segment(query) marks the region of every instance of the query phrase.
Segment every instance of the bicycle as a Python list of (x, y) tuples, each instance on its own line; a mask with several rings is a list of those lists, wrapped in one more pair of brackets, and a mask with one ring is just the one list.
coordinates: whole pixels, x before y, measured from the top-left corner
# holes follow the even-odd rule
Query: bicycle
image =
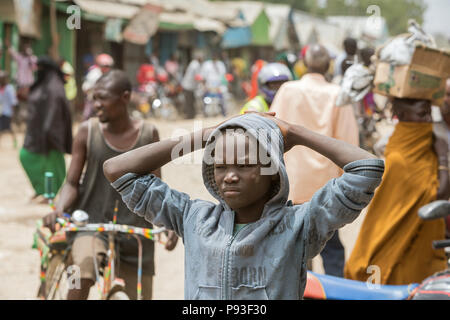
[(36, 248), (41, 252), (41, 285), (38, 293), (38, 297), (48, 300), (61, 299), (65, 299), (68, 290), (72, 284), (70, 270), (68, 270), (71, 265), (71, 246), (68, 235), (69, 234), (80, 232), (93, 232), (96, 237), (99, 233), (107, 234), (108, 238), (108, 250), (103, 262), (99, 267), (96, 256), (95, 248), (93, 245), (93, 256), (96, 278), (96, 283), (101, 300), (127, 300), (129, 299), (124, 290), (125, 284), (123, 280), (116, 277), (115, 270), (116, 251), (115, 244), (115, 238), (116, 234), (120, 233), (132, 235), (138, 242), (137, 299), (142, 300), (142, 246), (141, 237), (162, 243), (160, 235), (168, 231), (164, 228), (153, 229), (136, 227), (128, 225), (116, 224), (115, 221), (107, 223), (97, 223), (87, 224), (88, 216), (86, 212), (77, 209), (72, 215), (71, 219), (63, 218), (58, 218), (57, 221), (62, 227), (52, 235), (50, 230), (38, 222), (38, 228), (36, 234)]

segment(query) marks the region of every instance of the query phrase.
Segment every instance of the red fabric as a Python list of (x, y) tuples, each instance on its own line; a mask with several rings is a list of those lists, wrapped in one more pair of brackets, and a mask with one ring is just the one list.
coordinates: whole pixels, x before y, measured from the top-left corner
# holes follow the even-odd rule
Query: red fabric
[(114, 60), (113, 59), (110, 55), (106, 54), (99, 54), (96, 58), (96, 64), (100, 66), (111, 66), (114, 64)]
[(304, 58), (309, 47), (309, 45), (306, 45), (302, 48), (301, 53), (301, 57)]
[(258, 75), (263, 66), (264, 66), (265, 62), (264, 60), (259, 59), (257, 60), (256, 60), (252, 68), (251, 87), (251, 89), (249, 99), (253, 99), (258, 93), (259, 89), (258, 88), (258, 83), (257, 78), (258, 80)]
[(137, 80), (139, 84), (146, 84), (150, 82), (155, 82), (156, 80), (155, 70), (153, 65), (148, 64), (144, 64), (140, 66), (140, 67), (137, 74)]

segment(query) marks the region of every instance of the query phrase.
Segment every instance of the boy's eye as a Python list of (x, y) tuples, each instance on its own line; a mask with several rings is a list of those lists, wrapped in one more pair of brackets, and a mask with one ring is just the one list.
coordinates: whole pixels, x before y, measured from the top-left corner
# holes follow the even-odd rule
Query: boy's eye
[(252, 168), (256, 166), (255, 164), (238, 164), (237, 166), (240, 168)]

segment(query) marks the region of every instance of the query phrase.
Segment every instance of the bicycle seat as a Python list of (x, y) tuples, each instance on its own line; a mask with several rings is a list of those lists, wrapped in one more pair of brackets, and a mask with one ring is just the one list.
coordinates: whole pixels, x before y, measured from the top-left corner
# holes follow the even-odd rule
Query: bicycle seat
[(304, 298), (335, 300), (406, 300), (412, 292), (420, 284), (400, 285), (381, 285), (376, 288), (374, 284), (372, 287), (365, 282), (346, 279), (328, 275), (323, 275), (308, 271), (307, 276), (307, 284), (305, 289)]

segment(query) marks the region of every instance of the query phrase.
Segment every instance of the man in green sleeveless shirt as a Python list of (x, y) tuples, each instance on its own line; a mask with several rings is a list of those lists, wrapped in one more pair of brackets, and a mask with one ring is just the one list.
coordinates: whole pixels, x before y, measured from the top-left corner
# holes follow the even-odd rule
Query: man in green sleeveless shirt
[[(85, 210), (89, 215), (89, 223), (105, 223), (113, 220), (114, 206), (118, 203), (117, 223), (152, 228), (151, 224), (131, 213), (121, 200), (119, 195), (110, 185), (103, 173), (103, 162), (112, 157), (159, 140), (158, 130), (148, 122), (132, 119), (129, 115), (127, 109), (130, 100), (131, 84), (125, 73), (119, 70), (113, 70), (100, 77), (94, 88), (94, 108), (97, 117), (89, 119), (81, 124), (73, 144), (72, 157), (66, 180), (60, 192), (55, 211), (44, 217), (44, 224), (54, 230), (56, 216), (61, 216), (65, 212), (71, 212), (77, 209)], [(80, 267), (81, 280), (79, 289), (70, 289), (67, 298), (76, 300), (88, 298), (90, 288), (95, 282), (95, 277), (93, 257), (93, 235), (89, 233), (79, 233), (74, 240), (72, 247), (72, 257), (74, 264)], [(136, 239), (118, 235), (118, 255), (120, 259), (118, 277), (125, 280), (125, 291), (131, 299), (136, 299), (137, 269), (137, 244)], [(143, 299), (152, 299), (152, 277), (154, 273), (154, 243), (150, 240), (143, 239), (143, 256), (142, 295)], [(95, 241), (96, 252), (101, 254), (107, 252), (107, 245), (105, 237), (97, 237)], [(171, 233), (165, 247), (168, 251), (174, 249), (178, 239), (175, 233)], [(161, 171), (157, 170), (154, 174), (161, 177)]]

